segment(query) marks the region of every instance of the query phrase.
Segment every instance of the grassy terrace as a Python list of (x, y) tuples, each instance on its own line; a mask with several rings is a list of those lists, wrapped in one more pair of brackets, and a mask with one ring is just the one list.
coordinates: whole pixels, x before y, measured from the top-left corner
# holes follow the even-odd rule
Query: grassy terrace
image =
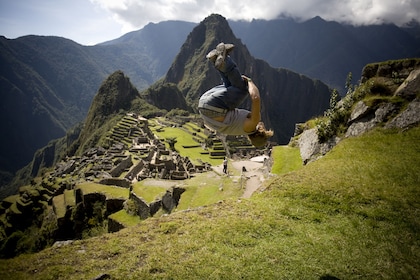
[(126, 115), (127, 116), (124, 116), (110, 132), (107, 138), (117, 142), (122, 142), (128, 145), (132, 145), (131, 144), (132, 139), (138, 136), (139, 136), (139, 132), (135, 131), (134, 133), (129, 136), (129, 131), (131, 127), (136, 125), (137, 122), (136, 119), (130, 116)]
[[(148, 179), (141, 181), (133, 184), (133, 192), (144, 199), (147, 203), (150, 203), (154, 201), (157, 197), (161, 197), (165, 193), (168, 188), (158, 183), (153, 183), (154, 180), (151, 180)], [(164, 185), (168, 186), (168, 183)]]
[(20, 196), (21, 195), (17, 194), (15, 195), (9, 196), (3, 199), (5, 201), (11, 204), (15, 203), (16, 201)]
[(76, 186), (82, 190), (83, 194), (96, 193), (100, 193), (104, 194), (107, 198), (128, 198), (129, 193), (129, 189), (113, 186), (109, 186), (95, 183), (91, 183), (87, 182), (88, 183), (82, 183)]
[(183, 124), (183, 128), (187, 130), (189, 133), (197, 135), (195, 136), (202, 141), (206, 141), (204, 140), (207, 139), (207, 135), (205, 135), (205, 134), (202, 128), (201, 128), (195, 124), (191, 122), (189, 122), (184, 125)]
[(66, 210), (66, 206), (65, 201), (64, 194), (62, 194), (53, 197), (53, 204), (55, 209), (55, 213), (57, 217), (58, 218), (62, 218), (65, 216)]
[(141, 221), (141, 220), (139, 216), (135, 216), (128, 214), (125, 210), (121, 210), (109, 216), (109, 218), (116, 220), (122, 224), (127, 227), (134, 226), (140, 223)]
[[(214, 176), (214, 172), (206, 172), (198, 175), (190, 180), (186, 181), (184, 186), (187, 190), (182, 195), (180, 202), (176, 210), (177, 211), (189, 209), (201, 206), (210, 205), (227, 199), (240, 197), (243, 192), (243, 186), (241, 186), (240, 176), (229, 177), (221, 176)], [(221, 186), (224, 191), (220, 191)]]
[[(227, 199), (234, 197), (239, 197), (243, 192), (243, 187), (241, 183), (239, 174), (229, 177), (221, 176), (213, 171), (196, 174), (191, 179), (178, 181), (147, 179), (133, 184), (133, 190), (136, 194), (144, 199), (148, 203), (154, 201), (157, 197), (161, 197), (165, 194), (166, 190), (172, 186), (179, 186), (185, 188), (186, 190), (182, 195), (178, 206), (175, 211), (179, 211), (212, 204)], [(220, 191), (221, 186), (224, 191)]]
[[(178, 211), (170, 215), (147, 219), (137, 225), (116, 233), (79, 241), (67, 246), (47, 249), (37, 254), (20, 256), (14, 259), (0, 260), (0, 279), (93, 279), (104, 272), (114, 279), (416, 279), (420, 273), (420, 179), (418, 169), (420, 165), (420, 128), (401, 133), (377, 130), (361, 137), (344, 140), (326, 156), (315, 162), (294, 171), (287, 171), (294, 169), (293, 150), (273, 151), (277, 168), (286, 172), (267, 181), (265, 192), (254, 195), (251, 199), (228, 199), (189, 211)], [(189, 200), (197, 201), (216, 195), (210, 191)], [(219, 184), (207, 178), (201, 178), (197, 184)], [(287, 163), (289, 156), (293, 158), (291, 164)]]
[[(195, 146), (200, 144), (194, 140), (192, 133), (197, 131), (198, 127), (194, 124), (190, 123), (184, 126), (185, 130), (175, 127), (163, 126), (158, 123), (156, 119), (151, 121), (151, 125), (150, 127), (154, 134), (158, 136), (164, 143), (166, 138), (176, 137), (177, 143), (175, 144), (175, 148), (180, 155), (184, 157), (188, 157), (193, 163), (197, 164), (197, 158), (212, 165), (218, 165), (222, 163), (222, 159), (217, 158), (217, 159), (210, 157), (202, 147), (187, 147), (190, 146)], [(200, 138), (208, 138), (201, 132), (197, 132)], [(165, 144), (169, 150), (169, 145), (165, 143)]]
[(62, 218), (65, 216), (66, 212), (67, 206), (75, 206), (75, 200), (74, 191), (72, 190), (65, 190), (63, 194), (59, 195), (53, 197), (53, 204), (55, 208), (56, 214), (58, 218)]

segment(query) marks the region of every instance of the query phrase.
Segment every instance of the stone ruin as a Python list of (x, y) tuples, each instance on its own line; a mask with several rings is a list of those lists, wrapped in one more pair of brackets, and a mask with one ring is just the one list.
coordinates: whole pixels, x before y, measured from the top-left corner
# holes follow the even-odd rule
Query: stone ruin
[[(52, 176), (58, 177), (75, 176), (89, 181), (100, 180), (99, 182), (108, 185), (112, 184), (123, 187), (127, 187), (126, 181), (131, 182), (139, 181), (148, 178), (153, 178), (173, 180), (181, 180), (190, 178), (191, 174), (205, 172), (211, 169), (211, 165), (203, 163), (195, 166), (188, 158), (181, 157), (178, 153), (167, 150), (165, 144), (154, 137), (147, 124), (147, 120), (138, 116), (138, 121), (126, 127), (126, 132), (121, 128), (115, 130), (110, 138), (114, 141), (108, 149), (101, 147), (96, 147), (88, 150), (80, 157), (75, 157), (69, 158), (57, 164)], [(125, 171), (124, 180), (118, 179)], [(136, 115), (130, 114), (131, 118)], [(129, 147), (127, 143), (132, 144)], [(134, 131), (138, 131), (135, 135)], [(126, 138), (130, 138), (130, 142)], [(121, 136), (119, 139), (117, 135)]]
[[(155, 137), (148, 127), (147, 120), (136, 116), (138, 121), (125, 126), (126, 130), (119, 128), (111, 137), (113, 141), (108, 149), (101, 147), (96, 147), (88, 150), (80, 157), (72, 157), (58, 164), (51, 177), (64, 177), (68, 176), (80, 178), (78, 180), (94, 181), (100, 184), (115, 186), (128, 189), (129, 193), (128, 199), (134, 202), (137, 210), (133, 214), (138, 215), (142, 220), (152, 216), (161, 209), (169, 213), (177, 206), (180, 198), (185, 189), (174, 187), (170, 188), (163, 196), (148, 204), (132, 190), (132, 183), (150, 178), (172, 180), (182, 180), (190, 178), (192, 174), (204, 172), (211, 170), (211, 166), (205, 163), (194, 165), (188, 157), (182, 157), (178, 153), (167, 150), (165, 144)], [(119, 199), (115, 202), (108, 198), (100, 198), (107, 206), (110, 202), (114, 207), (106, 207), (108, 215), (123, 209), (127, 201)], [(123, 228), (117, 221), (108, 218), (108, 231), (113, 232)], [(88, 203), (91, 199), (85, 200), (81, 190), (75, 190), (78, 202)], [(119, 139), (116, 135), (120, 135)]]
[[(95, 221), (95, 213), (101, 212), (99, 222), (107, 220), (108, 232), (115, 232), (125, 227), (118, 219), (114, 219), (112, 214), (123, 210), (144, 219), (155, 215), (159, 212), (170, 213), (177, 207), (182, 194), (186, 190), (176, 186), (169, 187), (163, 195), (148, 203), (133, 190), (132, 184), (148, 178), (170, 180), (182, 180), (190, 178), (195, 173), (202, 173), (212, 169), (210, 164), (202, 162), (195, 164), (187, 157), (182, 157), (177, 153), (166, 149), (166, 145), (156, 137), (149, 128), (148, 120), (129, 113), (121, 122), (110, 131), (106, 139), (104, 147), (95, 147), (88, 150), (79, 156), (68, 157), (57, 164), (52, 172), (44, 175), (40, 183), (34, 181), (29, 185), (21, 188), (18, 197), (9, 197), (0, 202), (0, 215), (3, 215), (0, 224), (3, 227), (6, 239), (17, 230), (23, 230), (31, 226), (34, 218), (43, 215), (58, 228), (54, 231), (55, 241), (82, 238), (84, 230), (89, 229), (87, 221)], [(120, 197), (106, 194), (99, 191), (84, 193), (84, 188), (77, 188), (78, 184), (87, 182), (95, 182), (99, 184), (112, 186), (127, 190), (127, 194)], [(213, 154), (209, 153), (211, 157), (225, 157), (224, 147), (220, 142), (213, 146)], [(193, 138), (197, 139), (197, 146), (202, 146), (205, 139), (193, 133)]]
[[(91, 148), (81, 155), (67, 158), (57, 164), (52, 172), (44, 176), (40, 184), (27, 186), (20, 191), (18, 199), (6, 199), (0, 202), (0, 214), (5, 216), (2, 225), (8, 237), (14, 230), (27, 228), (32, 222), (33, 215), (41, 215), (33, 209), (45, 210), (55, 219), (58, 227), (56, 234), (58, 240), (74, 239), (80, 237), (84, 228), (83, 219), (90, 215), (95, 203), (102, 205), (104, 212), (104, 219), (108, 219), (108, 231), (113, 232), (125, 227), (108, 216), (125, 208), (129, 200), (135, 205), (135, 212), (142, 220), (154, 215), (159, 211), (170, 213), (178, 205), (181, 194), (186, 190), (178, 187), (170, 187), (163, 196), (148, 204), (132, 190), (132, 183), (149, 178), (173, 180), (181, 180), (190, 178), (192, 174), (204, 172), (211, 170), (211, 166), (206, 163), (195, 165), (187, 158), (181, 156), (177, 153), (167, 150), (165, 144), (155, 137), (149, 128), (146, 119), (131, 114), (125, 117), (121, 125), (111, 131), (108, 140), (108, 148), (102, 147)], [(128, 198), (108, 197), (101, 193), (88, 193), (84, 194), (81, 188), (76, 188), (77, 184), (90, 181), (105, 185), (109, 185), (127, 189)]]

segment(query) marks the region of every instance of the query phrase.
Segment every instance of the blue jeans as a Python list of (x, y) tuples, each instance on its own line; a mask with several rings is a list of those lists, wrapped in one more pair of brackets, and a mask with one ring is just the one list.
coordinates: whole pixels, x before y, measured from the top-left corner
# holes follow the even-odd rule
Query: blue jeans
[[(249, 94), (248, 93), (247, 83), (243, 80), (241, 74), (238, 69), (236, 63), (232, 60), (230, 56), (226, 56), (224, 68), (219, 70), (219, 72), (223, 82), (223, 85), (219, 85), (209, 90), (200, 97), (199, 104), (199, 109), (205, 107), (207, 105), (218, 108), (228, 110), (232, 110), (240, 105), (246, 98)], [(218, 115), (214, 114), (210, 117), (208, 112), (206, 113), (210, 118)], [(224, 114), (219, 112), (219, 116)]]

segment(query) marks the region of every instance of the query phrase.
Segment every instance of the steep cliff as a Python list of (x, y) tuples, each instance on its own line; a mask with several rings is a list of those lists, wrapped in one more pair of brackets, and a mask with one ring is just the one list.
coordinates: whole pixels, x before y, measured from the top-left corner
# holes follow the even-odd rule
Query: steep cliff
[[(293, 134), (295, 123), (304, 121), (321, 113), (329, 106), (330, 89), (323, 83), (285, 69), (274, 69), (267, 63), (252, 56), (245, 45), (234, 35), (225, 18), (219, 15), (213, 14), (205, 19), (190, 33), (162, 82), (175, 84), (185, 97), (187, 102), (195, 112), (199, 97), (207, 90), (221, 82), (218, 72), (205, 57), (207, 53), (215, 47), (219, 42), (232, 43), (236, 46), (231, 55), (242, 73), (252, 78), (260, 89), (262, 101), (262, 120), (266, 123), (267, 127), (274, 130), (275, 134), (272, 140), (283, 144), (288, 142)], [(162, 99), (154, 98), (154, 106), (163, 107)], [(249, 108), (249, 100), (242, 106)], [(154, 94), (161, 94), (157, 90)]]

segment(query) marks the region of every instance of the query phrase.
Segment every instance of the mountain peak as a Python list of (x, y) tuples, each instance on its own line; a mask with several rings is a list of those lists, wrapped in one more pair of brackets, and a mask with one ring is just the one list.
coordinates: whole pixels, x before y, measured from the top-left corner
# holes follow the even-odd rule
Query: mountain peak
[(196, 26), (188, 36), (180, 51), (167, 73), (164, 82), (177, 84), (182, 93), (185, 95), (187, 100), (198, 100), (198, 96), (213, 86), (220, 83), (220, 77), (216, 70), (212, 67), (211, 63), (206, 60), (207, 53), (216, 47), (220, 42), (231, 43), (235, 44), (235, 51), (231, 54), (233, 58), (239, 65), (241, 72), (245, 73), (244, 69), (246, 63), (251, 61), (249, 52), (239, 39), (236, 38), (228, 22), (223, 16), (216, 14), (212, 14), (206, 18)]
[(135, 98), (139, 98), (139, 94), (136, 88), (131, 83), (128, 77), (126, 77), (122, 71), (118, 70), (112, 74), (103, 82), (93, 100), (87, 115), (85, 123), (78, 140), (80, 146), (79, 150), (83, 151), (83, 146), (87, 143), (89, 139), (94, 139), (93, 133), (105, 124), (105, 122), (111, 118), (121, 110), (129, 110), (132, 102)]
[[(283, 144), (291, 138), (286, 135), (293, 131), (295, 123), (301, 119), (305, 119), (323, 112), (329, 101), (330, 92), (327, 86), (318, 81), (315, 81), (284, 69), (275, 69), (270, 67), (268, 63), (252, 57), (247, 48), (234, 34), (225, 18), (216, 14), (212, 14), (195, 27), (188, 36), (179, 53), (168, 71), (162, 83), (175, 84), (189, 105), (195, 110), (200, 96), (209, 89), (221, 83), (220, 75), (211, 62), (206, 59), (207, 53), (213, 49), (221, 42), (235, 44), (235, 49), (229, 54), (236, 63), (240, 72), (252, 78), (259, 87), (262, 101), (262, 110), (261, 117), (267, 127), (273, 128), (276, 135), (271, 139)], [(249, 99), (240, 107), (250, 108)], [(278, 122), (279, 112), (283, 112), (282, 121)], [(303, 99), (305, 104), (311, 104), (307, 107), (301, 104)], [(299, 108), (294, 110), (290, 113), (290, 108)], [(160, 95), (156, 91), (154, 95)]]
[(138, 92), (134, 86), (131, 83), (128, 77), (126, 77), (122, 71), (118, 70), (109, 76), (102, 84), (93, 100), (89, 113), (90, 114), (92, 110), (99, 110), (100, 115), (107, 116), (116, 112), (121, 109), (128, 109), (132, 100), (138, 96)]

